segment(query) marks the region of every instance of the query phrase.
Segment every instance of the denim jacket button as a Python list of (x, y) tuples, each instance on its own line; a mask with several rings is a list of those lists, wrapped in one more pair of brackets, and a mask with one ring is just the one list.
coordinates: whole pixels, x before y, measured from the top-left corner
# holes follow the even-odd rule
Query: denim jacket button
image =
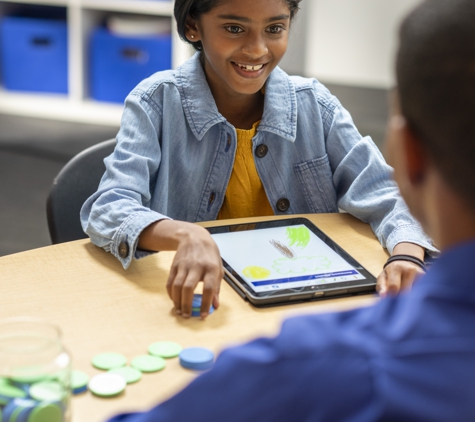
[(125, 242), (121, 242), (119, 245), (118, 252), (120, 257), (124, 259), (128, 256), (129, 252), (129, 247), (127, 243)]
[(279, 211), (282, 212), (286, 212), (290, 207), (290, 201), (286, 198), (280, 198), (277, 202), (276, 206)]
[(257, 157), (261, 158), (265, 157), (268, 151), (268, 146), (264, 144), (259, 144), (256, 149), (256, 153)]

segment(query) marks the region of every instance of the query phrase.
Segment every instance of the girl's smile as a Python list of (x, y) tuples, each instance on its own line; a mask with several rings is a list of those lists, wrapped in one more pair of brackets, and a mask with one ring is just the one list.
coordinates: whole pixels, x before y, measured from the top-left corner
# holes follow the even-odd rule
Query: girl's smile
[(241, 76), (245, 78), (257, 78), (261, 76), (264, 72), (267, 65), (267, 63), (262, 64), (250, 65), (240, 63), (232, 62), (231, 62), (234, 66), (237, 73)]

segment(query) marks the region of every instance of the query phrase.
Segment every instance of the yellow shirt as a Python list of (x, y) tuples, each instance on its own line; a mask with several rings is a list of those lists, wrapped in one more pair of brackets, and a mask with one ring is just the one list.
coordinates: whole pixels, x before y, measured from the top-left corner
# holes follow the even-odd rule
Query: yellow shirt
[(231, 177), (225, 194), (225, 198), (217, 219), (227, 219), (249, 217), (275, 215), (269, 202), (255, 166), (252, 150), (252, 139), (255, 135), (259, 122), (256, 122), (250, 130), (236, 129), (237, 135), (237, 149)]

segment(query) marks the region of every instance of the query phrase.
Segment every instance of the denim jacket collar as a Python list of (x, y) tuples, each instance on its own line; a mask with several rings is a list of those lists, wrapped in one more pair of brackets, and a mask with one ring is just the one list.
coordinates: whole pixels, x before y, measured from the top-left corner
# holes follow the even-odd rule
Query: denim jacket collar
[[(177, 80), (181, 95), (184, 112), (191, 129), (198, 140), (202, 140), (204, 136), (213, 125), (225, 121), (224, 117), (220, 114), (208, 85), (205, 74), (200, 62), (200, 52), (195, 55), (177, 70)], [(273, 133), (294, 143), (296, 137), (297, 123), (297, 103), (295, 90), (291, 80), (278, 66), (270, 75), (266, 83), (266, 88), (263, 117), (259, 126), (259, 130)]]

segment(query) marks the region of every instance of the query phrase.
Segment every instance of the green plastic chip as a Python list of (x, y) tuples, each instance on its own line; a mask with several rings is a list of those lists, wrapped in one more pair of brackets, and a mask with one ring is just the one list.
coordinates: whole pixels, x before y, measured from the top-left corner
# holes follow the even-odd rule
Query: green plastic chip
[(136, 369), (143, 372), (155, 372), (161, 370), (165, 367), (165, 360), (162, 358), (149, 355), (142, 355), (132, 359), (131, 366)]
[(90, 378), (87, 374), (81, 371), (74, 370), (71, 374), (71, 388), (73, 391), (76, 390), (81, 389), (87, 386), (88, 383)]
[(57, 405), (53, 404), (41, 404), (34, 408), (31, 413), (28, 419), (28, 422), (62, 422), (63, 418), (62, 410)]
[(172, 358), (178, 356), (181, 351), (182, 351), (182, 347), (178, 343), (166, 341), (162, 341), (154, 343), (149, 346), (148, 351), (151, 355), (158, 357), (167, 358)]
[(15, 398), (24, 398), (27, 396), (26, 392), (21, 389), (7, 383), (3, 384), (0, 384), (0, 396), (1, 396), (12, 399)]
[(125, 366), (127, 367), (118, 368), (110, 370), (109, 373), (117, 374), (123, 376), (127, 384), (135, 383), (135, 382), (139, 381), (142, 377), (142, 373), (140, 370), (133, 368), (129, 366)]
[(124, 355), (117, 353), (103, 353), (93, 357), (92, 361), (92, 365), (98, 369), (107, 370), (113, 369), (125, 366), (127, 363), (127, 359)]
[(38, 401), (54, 402), (58, 402), (62, 401), (66, 394), (64, 387), (60, 383), (52, 381), (46, 381), (33, 384), (29, 389), (29, 395), (34, 399)]

